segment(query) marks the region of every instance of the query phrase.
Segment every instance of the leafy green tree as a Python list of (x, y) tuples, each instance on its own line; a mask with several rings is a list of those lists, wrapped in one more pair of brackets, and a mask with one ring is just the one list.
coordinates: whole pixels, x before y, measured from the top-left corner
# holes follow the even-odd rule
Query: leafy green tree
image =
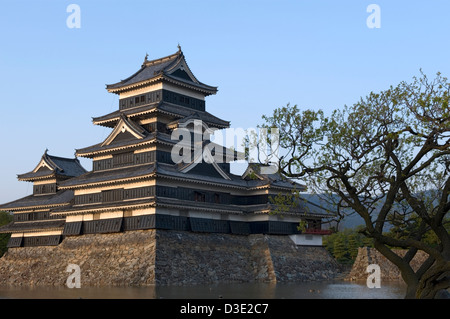
[[(10, 234), (0, 234), (0, 258), (7, 250), (7, 244), (10, 237)], [(6, 212), (0, 212), (0, 226), (6, 225), (12, 221), (12, 215)]]
[[(287, 106), (276, 109), (271, 116), (263, 116), (263, 127), (278, 127), (280, 135), (279, 140), (283, 151), (279, 161), (279, 171), (287, 177), (303, 180), (314, 193), (326, 195), (329, 201), (335, 205), (338, 216), (343, 216), (351, 212), (360, 215), (364, 221), (363, 234), (371, 239), (376, 249), (398, 267), (407, 286), (406, 298), (434, 298), (439, 291), (450, 287), (450, 239), (446, 216), (450, 210), (450, 83), (438, 73), (433, 80), (423, 74), (409, 83), (405, 82), (378, 93), (371, 93), (353, 105), (336, 110), (328, 117), (320, 110), (299, 110), (297, 106)], [(416, 272), (409, 263), (420, 249), (430, 256)], [(399, 256), (391, 249), (399, 247), (408, 250), (404, 257)], [(396, 234), (387, 231), (391, 226), (396, 228)], [(425, 241), (433, 238), (434, 245)]]

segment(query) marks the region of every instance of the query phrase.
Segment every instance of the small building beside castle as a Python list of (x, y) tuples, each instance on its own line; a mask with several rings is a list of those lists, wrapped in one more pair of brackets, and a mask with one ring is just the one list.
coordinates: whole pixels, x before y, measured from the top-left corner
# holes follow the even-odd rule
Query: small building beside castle
[[(105, 86), (108, 92), (119, 95), (118, 110), (92, 119), (94, 124), (112, 129), (108, 137), (97, 144), (76, 150), (76, 158), (70, 159), (51, 155), (46, 151), (33, 171), (18, 176), (19, 181), (33, 182), (33, 194), (0, 206), (0, 210), (13, 212), (13, 222), (0, 228), (0, 233), (12, 233), (8, 246), (11, 250), (25, 247), (58, 246), (68, 238), (90, 234), (110, 234), (152, 229), (205, 234), (224, 234), (245, 236), (259, 234), (290, 236), (296, 245), (320, 246), (322, 236), (330, 232), (321, 229), (322, 219), (330, 216), (323, 210), (312, 208), (301, 202), (294, 208), (277, 215), (271, 197), (279, 195), (291, 196), (293, 191), (306, 191), (305, 186), (288, 180), (276, 172), (264, 173), (265, 164), (250, 164), (243, 175), (232, 174), (229, 163), (237, 158), (237, 153), (204, 138), (207, 129), (222, 130), (230, 127), (230, 122), (216, 117), (206, 110), (206, 97), (217, 93), (217, 88), (200, 82), (190, 69), (180, 46), (175, 54), (149, 61), (147, 56), (138, 71), (122, 81)], [(180, 139), (173, 139), (175, 130), (186, 131), (192, 140), (174, 153), (174, 148), (180, 145)], [(81, 166), (78, 157), (92, 159), (92, 168), (88, 172)], [(306, 229), (298, 230), (299, 221), (306, 221)], [(174, 154), (189, 161), (174, 161)], [(220, 161), (204, 159), (220, 158)]]

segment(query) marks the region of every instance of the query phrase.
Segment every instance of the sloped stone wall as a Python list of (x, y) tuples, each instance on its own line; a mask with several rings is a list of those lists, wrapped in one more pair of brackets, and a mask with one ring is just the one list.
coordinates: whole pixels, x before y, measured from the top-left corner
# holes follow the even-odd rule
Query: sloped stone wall
[(78, 264), (81, 271), (81, 284), (90, 286), (123, 285), (145, 285), (154, 283), (155, 272), (154, 268), (155, 252), (155, 230), (109, 234), (89, 234), (81, 236), (67, 237), (59, 246), (10, 248), (6, 254), (0, 259), (0, 284), (13, 285), (41, 285), (64, 286), (70, 273), (65, 271), (69, 264)]
[(267, 238), (268, 244), (275, 273), (278, 282), (301, 281), (306, 281), (329, 280), (334, 279), (341, 271), (340, 267), (325, 248), (316, 246), (295, 246), (288, 236), (272, 236)]
[(152, 230), (141, 230), (110, 234), (94, 234), (66, 237), (59, 246), (49, 247), (37, 247), (11, 248), (0, 260), (0, 285), (39, 285), (64, 286), (70, 273), (65, 270), (70, 263), (80, 265), (81, 277), (81, 284), (85, 286), (143, 286), (155, 284), (174, 284), (178, 285), (191, 284), (239, 282), (282, 282), (331, 279), (340, 273), (338, 265), (323, 247), (298, 247), (286, 236), (264, 235), (242, 235), (197, 233), (178, 231)]
[[(368, 265), (373, 264), (377, 264), (380, 266), (381, 276), (381, 280), (396, 280), (403, 281), (401, 274), (397, 266), (396, 266), (374, 248), (362, 247), (358, 249), (358, 254), (356, 259), (349, 274), (346, 278), (348, 280), (366, 280), (369, 275), (366, 271)], [(415, 271), (421, 266), (428, 256), (424, 251), (419, 251), (410, 263)], [(400, 256), (404, 256), (407, 251), (398, 249), (393, 251)]]

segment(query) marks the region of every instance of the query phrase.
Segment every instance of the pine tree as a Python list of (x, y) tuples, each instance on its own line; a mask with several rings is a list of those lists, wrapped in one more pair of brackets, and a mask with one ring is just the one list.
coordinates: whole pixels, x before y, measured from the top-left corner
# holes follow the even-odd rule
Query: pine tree
[(344, 261), (346, 256), (347, 250), (346, 252), (345, 238), (342, 236), (338, 236), (335, 240), (333, 245), (334, 257), (339, 261)]
[(351, 260), (355, 260), (357, 256), (358, 252), (358, 249), (359, 245), (357, 237), (355, 233), (353, 233), (348, 235), (348, 252)]
[[(7, 247), (6, 246), (8, 241), (10, 237), (10, 234), (0, 234), (0, 257), (7, 251)], [(12, 216), (9, 214), (5, 212), (0, 212), (0, 226), (6, 225), (12, 221)]]

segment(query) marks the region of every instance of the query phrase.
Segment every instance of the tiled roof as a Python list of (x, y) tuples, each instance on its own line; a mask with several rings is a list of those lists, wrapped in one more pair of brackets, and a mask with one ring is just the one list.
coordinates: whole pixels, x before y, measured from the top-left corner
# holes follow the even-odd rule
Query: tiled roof
[(202, 202), (186, 200), (177, 199), (164, 197), (156, 197), (156, 206), (167, 207), (182, 208), (186, 209), (187, 208), (194, 210), (215, 212), (237, 214), (243, 214), (252, 212), (256, 210), (263, 210), (268, 209), (269, 204), (249, 205), (242, 205), (222, 204), (207, 202)]
[[(78, 176), (85, 173), (86, 171), (81, 165), (78, 159), (72, 159), (54, 156), (47, 154), (47, 150), (42, 157), (38, 165), (33, 171), (23, 174), (18, 175), (18, 180), (32, 181), (36, 179), (53, 176), (74, 177)], [(38, 167), (43, 164), (43, 167)]]
[(21, 210), (42, 207), (52, 207), (67, 204), (72, 200), (74, 195), (73, 191), (69, 190), (60, 190), (56, 194), (40, 195), (30, 195), (20, 199), (4, 204), (0, 206), (0, 210), (11, 211), (17, 210)]
[(83, 214), (97, 212), (101, 212), (105, 211), (122, 209), (131, 207), (136, 208), (150, 206), (154, 205), (154, 198), (147, 198), (143, 199), (138, 199), (126, 201), (106, 203), (98, 203), (82, 205), (73, 205), (60, 208), (53, 209), (51, 212), (52, 215), (57, 216), (62, 215), (79, 214)]
[(116, 83), (106, 85), (106, 89), (110, 92), (116, 93), (144, 85), (153, 81), (165, 81), (187, 86), (198, 90), (206, 95), (215, 94), (217, 91), (217, 87), (207, 85), (197, 80), (190, 70), (187, 70), (190, 76), (183, 78), (171, 73), (181, 64), (188, 68), (184, 55), (180, 47), (179, 50), (174, 54), (161, 58), (149, 61), (148, 62), (147, 57), (139, 70), (127, 78)]
[(150, 61), (146, 61), (142, 64), (141, 69), (127, 78), (116, 83), (106, 85), (107, 90), (122, 87), (146, 80), (152, 78), (161, 73), (168, 67), (176, 63), (179, 57), (179, 52), (166, 57)]
[(142, 177), (147, 177), (152, 174), (155, 170), (155, 164), (145, 164), (147, 165), (142, 165), (102, 171), (92, 171), (77, 177), (67, 180), (63, 182), (59, 185), (60, 189), (66, 189), (71, 188), (82, 187), (87, 185), (100, 184), (102, 185), (112, 183), (119, 181), (131, 179), (138, 179)]
[(145, 144), (149, 143), (156, 138), (156, 133), (151, 133), (143, 138), (138, 140), (135, 138), (123, 139), (118, 141), (114, 141), (114, 142), (108, 145), (102, 146), (103, 142), (84, 148), (75, 150), (78, 156), (88, 157), (92, 154), (98, 152), (104, 152), (115, 149), (120, 148), (127, 148), (128, 146), (132, 147), (137, 146), (140, 144)]
[(159, 176), (163, 176), (176, 179), (186, 179), (194, 183), (207, 183), (231, 187), (235, 187), (245, 189), (251, 188), (268, 187), (272, 186), (290, 189), (298, 188), (299, 185), (291, 182), (279, 180), (259, 179), (249, 180), (243, 179), (240, 175), (228, 174), (229, 180), (223, 178), (218, 175), (216, 177), (209, 174), (204, 174), (188, 172), (184, 173), (178, 170), (178, 166), (162, 163), (158, 163), (156, 170), (156, 174)]
[(159, 102), (157, 103), (152, 103), (142, 106), (122, 110), (118, 110), (102, 116), (93, 118), (93, 123), (110, 127), (114, 126), (120, 119), (120, 115), (122, 114), (128, 117), (133, 118), (141, 115), (159, 111), (160, 112), (167, 113), (180, 119), (190, 116), (195, 113), (199, 116), (196, 118), (203, 121), (207, 124), (214, 127), (225, 128), (229, 127), (230, 122), (219, 118), (206, 111), (194, 110), (190, 108), (166, 102)]
[(52, 230), (62, 230), (65, 224), (65, 220), (46, 220), (42, 221), (18, 222), (13, 222), (4, 226), (0, 227), (0, 233), (5, 233), (26, 232), (33, 232), (47, 230), (47, 231)]

